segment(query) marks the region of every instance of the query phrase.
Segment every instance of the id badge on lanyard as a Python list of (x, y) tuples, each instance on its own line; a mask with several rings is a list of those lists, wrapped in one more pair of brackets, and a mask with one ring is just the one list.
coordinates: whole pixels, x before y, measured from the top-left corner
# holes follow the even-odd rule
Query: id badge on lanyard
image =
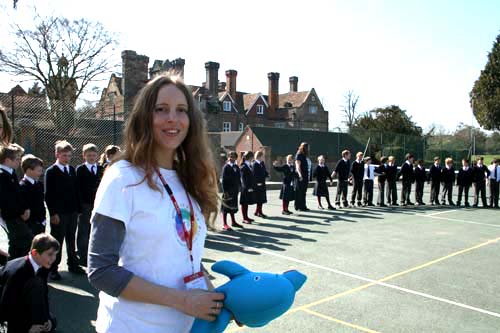
[(192, 270), (192, 274), (184, 277), (183, 280), (185, 286), (187, 290), (194, 289), (208, 289), (203, 271), (195, 272), (194, 265), (194, 259), (192, 253), (194, 233), (194, 211), (192, 203), (190, 198), (187, 192), (186, 193), (187, 199), (189, 203), (190, 209), (190, 230), (188, 231), (185, 225), (182, 217), (182, 213), (173, 193), (170, 187), (164, 178), (157, 169), (157, 173), (170, 198), (178, 216), (181, 222), (184, 237), (188, 251), (189, 257), (190, 262)]

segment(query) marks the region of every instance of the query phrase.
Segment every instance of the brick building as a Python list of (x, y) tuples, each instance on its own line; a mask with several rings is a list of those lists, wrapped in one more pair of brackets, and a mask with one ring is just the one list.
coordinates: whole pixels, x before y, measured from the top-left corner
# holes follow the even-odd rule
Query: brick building
[[(246, 126), (261, 126), (283, 128), (308, 129), (318, 131), (328, 131), (328, 112), (324, 108), (314, 88), (304, 91), (298, 91), (298, 77), (294, 76), (289, 78), (290, 88), (288, 92), (280, 94), (279, 89), (280, 74), (273, 72), (267, 74), (268, 86), (266, 95), (262, 93), (248, 93), (237, 90), (237, 71), (232, 69), (225, 71), (226, 82), (219, 81), (219, 62), (205, 62), (206, 81), (200, 85), (191, 85), (193, 96), (206, 116), (209, 132), (218, 132), (243, 131)], [(134, 97), (147, 81), (159, 73), (170, 70), (183, 77), (185, 60), (180, 58), (170, 61), (155, 60), (149, 69), (149, 58), (134, 51), (127, 50), (122, 52), (122, 78), (112, 75), (107, 87), (103, 90), (97, 110), (96, 118), (112, 119), (114, 106), (114, 118), (123, 120), (131, 110)]]

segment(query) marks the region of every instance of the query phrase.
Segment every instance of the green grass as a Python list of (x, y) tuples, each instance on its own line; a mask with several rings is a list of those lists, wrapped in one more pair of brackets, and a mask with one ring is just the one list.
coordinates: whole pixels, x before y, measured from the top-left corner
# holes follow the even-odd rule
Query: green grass
[(473, 155), (473, 161), (477, 158), (475, 157), (482, 156), (484, 159), (484, 165), (488, 166), (489, 165), (490, 165), (492, 160), (495, 158), (500, 158), (500, 155)]

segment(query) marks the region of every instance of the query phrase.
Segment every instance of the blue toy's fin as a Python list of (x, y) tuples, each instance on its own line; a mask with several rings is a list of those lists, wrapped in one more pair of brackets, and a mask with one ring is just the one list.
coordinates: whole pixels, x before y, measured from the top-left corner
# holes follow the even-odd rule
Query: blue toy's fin
[(307, 279), (307, 277), (303, 274), (295, 270), (291, 270), (284, 273), (283, 272), (283, 276), (291, 282), (294, 287), (296, 291), (300, 289)]
[(232, 316), (230, 312), (224, 308), (223, 308), (215, 321), (211, 322), (200, 319), (195, 319), (192, 327), (189, 333), (222, 333), (227, 327), (230, 321)]
[(236, 276), (249, 272), (249, 270), (242, 266), (236, 263), (231, 261), (224, 260), (218, 262), (213, 265), (212, 266), (212, 270), (215, 272), (225, 275), (231, 279), (235, 277)]

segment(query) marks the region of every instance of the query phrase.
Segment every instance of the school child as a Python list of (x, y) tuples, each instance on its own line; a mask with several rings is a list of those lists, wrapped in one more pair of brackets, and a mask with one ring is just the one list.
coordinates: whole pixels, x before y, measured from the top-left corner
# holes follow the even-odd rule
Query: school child
[(254, 215), (263, 218), (268, 218), (263, 212), (263, 204), (267, 202), (266, 178), (268, 178), (269, 174), (266, 168), (264, 161), (265, 156), (263, 151), (257, 151), (255, 154), (255, 159), (253, 165), (253, 172), (255, 180), (256, 187), (254, 193), (256, 208)]
[(499, 192), (500, 172), (500, 168), (498, 164), (498, 160), (497, 159), (493, 159), (489, 168), (490, 173), (489, 177), (490, 193), (490, 207), (495, 208), (499, 208)]
[(113, 145), (108, 145), (105, 149), (104, 153), (102, 153), (100, 159), (99, 163), (105, 170), (107, 167), (113, 160), (117, 155), (121, 153), (120, 147)]
[(282, 215), (289, 215), (293, 214), (289, 209), (289, 203), (295, 200), (295, 191), (294, 184), (295, 180), (298, 176), (295, 169), (294, 160), (293, 155), (287, 155), (287, 164), (280, 166), (278, 166), (278, 161), (274, 162), (273, 166), (275, 170), (284, 174), (279, 198), (282, 200)]
[(10, 259), (26, 256), (29, 251), (33, 235), (26, 222), (30, 216), (30, 211), (21, 193), (19, 182), (15, 171), (19, 166), (24, 150), (21, 146), (14, 143), (12, 144), (0, 145), (0, 206), (1, 216), (5, 222), (8, 231), (9, 247), (8, 251)]
[[(223, 202), (221, 209), (223, 220), (223, 230), (231, 231), (232, 227), (243, 228), (243, 226), (236, 222), (235, 215), (238, 211), (238, 196), (240, 189), (240, 170), (236, 163), (237, 154), (234, 150), (228, 153), (228, 159), (222, 170), (222, 180)], [(231, 218), (231, 226), (228, 225), (227, 220), (227, 214), (229, 214)]]
[(321, 197), (325, 197), (328, 205), (328, 210), (335, 210), (335, 207), (332, 206), (329, 197), (329, 192), (327, 183), (327, 179), (329, 179), (331, 183), (333, 180), (331, 176), (330, 172), (328, 168), (325, 164), (325, 159), (323, 155), (318, 156), (318, 164), (315, 169), (313, 173), (313, 178), (316, 178), (317, 181), (314, 188), (313, 195), (317, 196), (318, 206), (319, 209), (324, 209), (321, 203)]
[(473, 207), (477, 209), (479, 202), (479, 196), (481, 196), (482, 203), (484, 208), (488, 207), (486, 199), (486, 178), (488, 178), (490, 174), (489, 170), (483, 163), (484, 160), (481, 156), (476, 158), (476, 164), (473, 169), (474, 195), (474, 200)]
[(44, 186), (38, 179), (43, 175), (43, 161), (39, 158), (31, 154), (23, 156), (21, 166), (24, 172), (24, 176), (20, 183), (21, 194), (30, 212), (30, 218), (26, 221), (34, 236), (45, 232), (46, 222), (46, 212), (44, 200)]
[(378, 177), (378, 187), (379, 195), (377, 201), (377, 205), (381, 207), (387, 207), (385, 203), (384, 204), (385, 196), (385, 189), (387, 178), (387, 173), (386, 173), (388, 165), (387, 162), (387, 157), (383, 156), (382, 156), (380, 160), (380, 164), (378, 168), (376, 168), (377, 173), (379, 174)]
[(364, 180), (363, 182), (364, 168), (363, 153), (359, 151), (356, 155), (356, 159), (352, 162), (351, 171), (352, 179), (353, 183), (353, 187), (351, 195), (351, 200), (350, 202), (351, 206), (355, 206), (355, 199), (357, 199), (357, 206), (361, 208), (362, 202), (361, 204), (363, 187)]
[(430, 199), (431, 205), (440, 205), (439, 198), (440, 188), (441, 184), (442, 168), (440, 164), (440, 159), (437, 155), (434, 159), (434, 164), (430, 167), (429, 172), (428, 179), (431, 183)]
[(77, 253), (80, 265), (87, 266), (88, 245), (90, 234), (90, 219), (97, 190), (104, 172), (104, 167), (97, 163), (98, 157), (97, 145), (90, 143), (83, 146), (82, 152), (83, 154), (84, 163), (76, 167), (76, 171), (79, 202), (79, 212), (77, 226)]
[(374, 206), (373, 201), (373, 189), (374, 185), (375, 167), (371, 163), (371, 157), (365, 157), (364, 162), (364, 170), (363, 179), (364, 183), (363, 185), (364, 189), (363, 194), (363, 207), (370, 206)]
[(43, 233), (37, 235), (33, 240), (29, 253), (22, 257), (9, 261), (6, 265), (0, 272), (0, 286), (3, 286), (3, 291), (0, 295), (0, 322), (6, 321), (8, 332), (21, 333), (44, 332), (53, 332), (56, 327), (56, 320), (50, 313), (48, 297), (47, 277), (51, 264), (56, 260), (56, 254), (59, 250), (60, 246), (56, 239), (50, 235)]
[(455, 182), (455, 170), (453, 166), (453, 160), (450, 158), (445, 158), (445, 166), (442, 170), (441, 178), (443, 183), (443, 188), (441, 200), (441, 204), (444, 205), (446, 204), (446, 197), (449, 205), (453, 206), (455, 205), (452, 200), (452, 196), (453, 186)]
[(398, 178), (402, 176), (401, 206), (413, 205), (415, 204), (411, 202), (410, 197), (412, 184), (414, 181), (414, 167), (413, 165), (414, 161), (414, 157), (412, 153), (407, 153), (405, 157), (405, 163), (401, 167)]
[(394, 206), (399, 206), (398, 202), (397, 191), (397, 177), (398, 171), (394, 156), (389, 156), (387, 166), (385, 171), (386, 175), (387, 185), (387, 204)]
[(421, 158), (417, 161), (417, 165), (414, 170), (415, 174), (415, 181), (416, 185), (415, 194), (415, 203), (418, 205), (426, 205), (423, 201), (424, 185), (427, 178), (426, 171), (424, 167), (424, 162)]
[(336, 205), (340, 208), (341, 195), (342, 197), (344, 207), (348, 207), (347, 193), (348, 191), (348, 181), (351, 169), (350, 166), (350, 162), (351, 154), (349, 150), (343, 150), (342, 153), (342, 159), (337, 162), (336, 167), (331, 176), (333, 179), (336, 175), (338, 178), (336, 200)]
[(249, 151), (243, 155), (243, 162), (241, 163), (240, 170), (241, 187), (240, 202), (243, 218), (243, 223), (248, 224), (255, 221), (248, 217), (248, 206), (255, 204), (255, 198), (254, 193), (256, 185), (254, 175), (252, 169), (253, 169), (252, 162), (254, 156), (253, 152)]
[[(66, 242), (67, 262), (69, 271), (76, 274), (85, 274), (85, 272), (79, 265), (75, 247), (76, 242), (75, 238), (79, 208), (79, 196), (76, 172), (74, 168), (69, 164), (72, 156), (73, 148), (69, 142), (63, 140), (56, 142), (55, 149), (56, 162), (45, 171), (45, 199), (50, 216), (51, 234), (62, 245), (65, 240)], [(61, 251), (59, 251), (56, 260), (51, 268), (51, 272), (49, 276), (52, 280), (60, 280), (61, 278), (58, 269), (61, 259)]]
[(458, 186), (458, 191), (457, 206), (461, 206), (462, 194), (464, 194), (465, 200), (465, 207), (470, 207), (468, 199), (469, 195), (469, 190), (472, 184), (473, 180), (473, 169), (469, 167), (469, 160), (465, 158), (462, 161), (462, 167), (459, 169), (456, 182)]

